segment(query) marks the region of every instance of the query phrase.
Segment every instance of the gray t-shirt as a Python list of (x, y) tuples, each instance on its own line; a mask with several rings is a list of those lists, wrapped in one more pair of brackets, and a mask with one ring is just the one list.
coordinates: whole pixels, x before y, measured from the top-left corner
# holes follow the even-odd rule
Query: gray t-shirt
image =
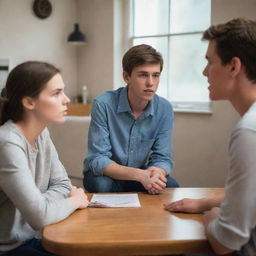
[(213, 236), (222, 244), (228, 248), (240, 251), (241, 255), (250, 256), (256, 255), (256, 104), (255, 102), (237, 124), (232, 132), (229, 150), (230, 160), (230, 171), (226, 182), (224, 199), (222, 203), (219, 217), (210, 224), (210, 230)]
[(65, 218), (75, 210), (75, 207), (71, 201), (66, 198), (69, 194), (71, 189), (71, 184), (69, 179), (63, 166), (59, 160), (54, 146), (49, 136), (47, 128), (41, 133), (37, 140), (37, 149), (32, 148), (22, 133), (12, 121), (9, 121), (0, 127), (0, 251), (8, 251), (15, 248), (36, 235), (38, 230), (44, 226), (51, 223), (57, 222)]

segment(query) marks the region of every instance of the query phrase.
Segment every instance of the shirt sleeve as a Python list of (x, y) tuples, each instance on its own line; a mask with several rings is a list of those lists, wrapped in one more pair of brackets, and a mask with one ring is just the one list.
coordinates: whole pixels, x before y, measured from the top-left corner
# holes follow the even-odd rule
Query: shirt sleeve
[(57, 192), (57, 190), (50, 196), (51, 192), (43, 194), (36, 185), (33, 176), (29, 167), (26, 153), (20, 145), (9, 142), (5, 142), (0, 145), (1, 158), (0, 175), (0, 186), (2, 190), (15, 206), (21, 213), (26, 221), (35, 229), (39, 229), (46, 225), (62, 220), (72, 213), (75, 209), (75, 207), (71, 201), (63, 198), (59, 199), (53, 199)]
[(95, 174), (93, 175), (102, 176), (105, 168), (114, 161), (111, 160), (112, 154), (111, 150), (112, 148), (109, 137), (109, 130), (107, 122), (108, 122), (106, 113), (104, 105), (96, 100), (94, 100), (92, 110), (91, 117), (91, 121), (89, 129), (88, 140), (88, 155), (85, 161), (85, 170), (90, 170)]
[(167, 174), (170, 174), (173, 167), (172, 152), (172, 141), (173, 119), (173, 111), (171, 105), (169, 105), (169, 108), (164, 110), (163, 114), (162, 119), (159, 123), (159, 130), (152, 148), (152, 153), (149, 159), (148, 167), (149, 166), (156, 166), (162, 168), (166, 171)]
[(242, 246), (246, 244), (250, 239), (252, 230), (256, 225), (256, 195), (255, 191), (256, 183), (256, 174), (255, 170), (256, 162), (256, 133), (254, 130), (246, 129), (240, 129), (232, 135), (230, 146), (230, 173), (229, 173), (225, 188), (225, 196), (221, 206), (220, 215), (210, 224), (209, 229), (212, 234), (218, 242), (219, 241), (224, 246), (233, 250), (240, 250)]

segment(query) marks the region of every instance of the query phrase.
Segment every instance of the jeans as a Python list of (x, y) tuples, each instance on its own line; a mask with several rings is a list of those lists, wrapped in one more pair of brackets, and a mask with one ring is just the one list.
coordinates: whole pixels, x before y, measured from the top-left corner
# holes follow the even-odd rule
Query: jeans
[[(147, 191), (140, 182), (135, 181), (123, 180), (118, 180), (105, 176), (96, 176), (90, 171), (88, 171), (84, 173), (83, 183), (86, 190), (91, 193), (97, 193), (118, 192), (147, 192)], [(168, 175), (166, 178), (167, 178), (167, 182), (166, 187), (179, 187), (179, 185), (176, 180)]]
[(39, 239), (35, 239), (35, 238), (31, 240), (30, 240), (22, 245), (6, 253), (0, 254), (2, 256), (58, 256), (55, 254), (53, 254), (44, 250), (43, 246), (42, 248), (41, 240)]

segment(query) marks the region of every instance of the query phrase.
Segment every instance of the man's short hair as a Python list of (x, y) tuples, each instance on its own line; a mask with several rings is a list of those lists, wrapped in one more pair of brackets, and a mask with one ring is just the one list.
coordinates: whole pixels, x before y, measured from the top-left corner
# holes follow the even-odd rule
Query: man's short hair
[(245, 68), (245, 72), (248, 79), (254, 83), (256, 83), (256, 22), (254, 21), (241, 18), (237, 18), (231, 20), (226, 23), (212, 26), (207, 29), (204, 33), (202, 39), (205, 40), (214, 40), (216, 43), (216, 51), (221, 60), (223, 64), (229, 63), (233, 57), (238, 57), (241, 61)]
[(146, 64), (160, 64), (160, 72), (162, 71), (163, 67), (163, 59), (161, 54), (157, 51), (152, 46), (144, 44), (143, 44), (132, 47), (128, 50), (123, 57), (122, 63), (123, 69), (123, 71), (126, 71), (129, 75), (130, 76), (132, 72), (133, 69), (138, 66)]

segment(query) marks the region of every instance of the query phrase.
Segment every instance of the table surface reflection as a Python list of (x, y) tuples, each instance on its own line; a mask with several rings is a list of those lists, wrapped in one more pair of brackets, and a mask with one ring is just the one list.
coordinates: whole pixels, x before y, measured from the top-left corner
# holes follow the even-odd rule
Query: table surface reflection
[[(83, 210), (79, 210), (63, 221), (45, 227), (42, 234), (44, 247), (49, 251), (61, 255), (73, 256), (130, 255), (147, 255), (197, 253), (204, 253), (211, 252), (210, 246), (205, 237), (201, 214), (194, 214), (172, 213), (168, 212), (163, 209), (163, 204), (186, 197), (191, 198), (197, 198), (206, 197), (223, 193), (223, 188), (168, 188), (159, 195), (151, 195), (143, 193), (138, 193), (141, 205), (139, 208), (88, 208)], [(91, 198), (91, 193), (87, 195)]]

